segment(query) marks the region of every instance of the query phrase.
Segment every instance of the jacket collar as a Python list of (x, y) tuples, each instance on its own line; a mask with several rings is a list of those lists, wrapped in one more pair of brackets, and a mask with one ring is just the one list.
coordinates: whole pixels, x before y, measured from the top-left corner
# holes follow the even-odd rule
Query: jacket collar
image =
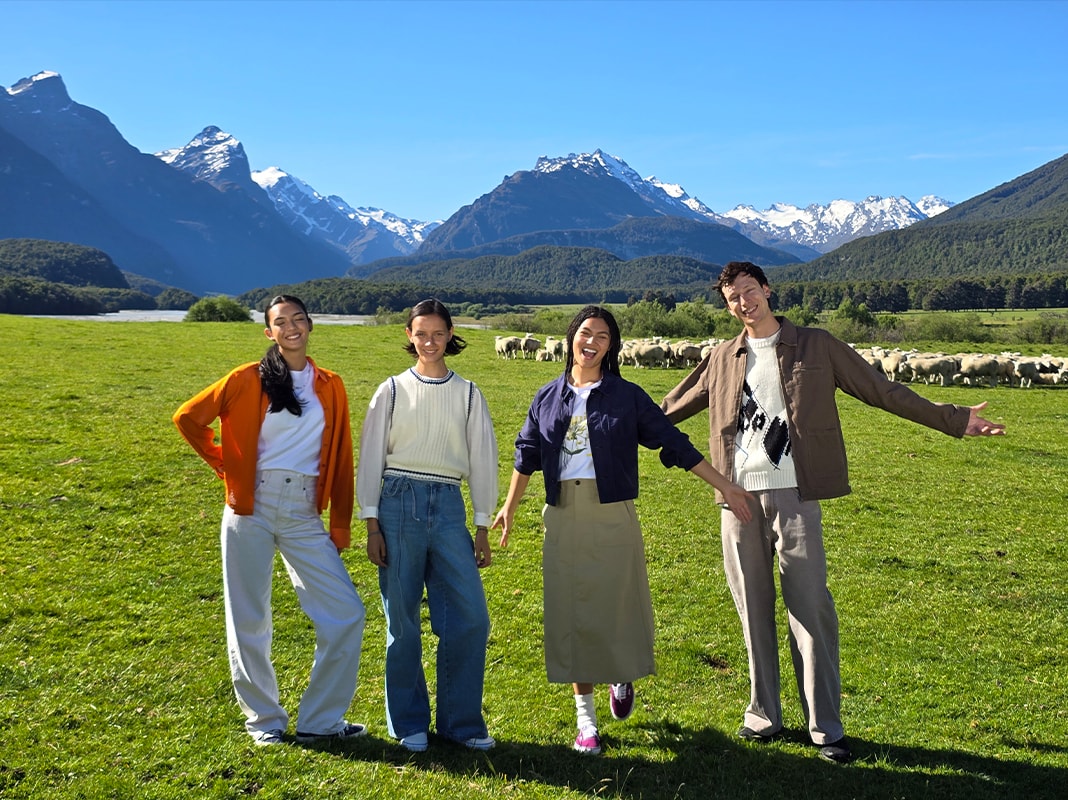
[[(598, 390), (606, 393), (611, 394), (623, 379), (621, 376), (606, 371), (602, 371), (602, 377)], [(567, 397), (570, 393), (570, 388), (568, 382), (568, 376), (566, 372), (557, 379), (557, 393), (562, 397)]]
[[(797, 343), (798, 328), (789, 319), (783, 316), (775, 315), (780, 325), (779, 336), (779, 344), (794, 347)], [(730, 344), (735, 358), (746, 356), (746, 347), (747, 333), (743, 330)]]
[(321, 369), (320, 369), (312, 358), (308, 357), (308, 362), (312, 365), (315, 379), (317, 381), (329, 382), (331, 376)]

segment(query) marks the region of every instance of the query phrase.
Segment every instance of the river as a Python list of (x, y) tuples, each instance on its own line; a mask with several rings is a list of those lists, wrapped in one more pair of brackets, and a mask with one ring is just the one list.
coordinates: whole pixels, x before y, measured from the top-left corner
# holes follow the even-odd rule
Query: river
[[(94, 315), (24, 315), (36, 318), (112, 322), (180, 322), (184, 320), (187, 311), (177, 310), (122, 310), (117, 312)], [(312, 315), (314, 323), (322, 324), (362, 325), (375, 319), (373, 315), (340, 315), (316, 313)], [(264, 322), (263, 312), (252, 310), (251, 314), (253, 321), (259, 324)]]

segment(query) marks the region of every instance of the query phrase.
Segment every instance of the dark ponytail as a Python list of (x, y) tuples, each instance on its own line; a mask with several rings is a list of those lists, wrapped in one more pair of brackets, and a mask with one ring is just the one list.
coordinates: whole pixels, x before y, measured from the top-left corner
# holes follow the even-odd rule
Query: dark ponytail
[(295, 394), (292, 378), (288, 365), (281, 354), (277, 344), (273, 343), (259, 363), (259, 372), (262, 390), (267, 394), (269, 401), (268, 413), (277, 413), (283, 410), (287, 410), (296, 416), (300, 416), (302, 412), (300, 403)]
[[(302, 406), (295, 394), (292, 377), (287, 363), (281, 353), (277, 344), (272, 344), (259, 363), (259, 374), (262, 388), (269, 400), (268, 413), (277, 413), (285, 409), (296, 416), (301, 416)], [(280, 295), (271, 299), (265, 308), (265, 318), (269, 315), (270, 309), (275, 305), (286, 302), (299, 306), (311, 322), (304, 304), (299, 298), (289, 295)]]

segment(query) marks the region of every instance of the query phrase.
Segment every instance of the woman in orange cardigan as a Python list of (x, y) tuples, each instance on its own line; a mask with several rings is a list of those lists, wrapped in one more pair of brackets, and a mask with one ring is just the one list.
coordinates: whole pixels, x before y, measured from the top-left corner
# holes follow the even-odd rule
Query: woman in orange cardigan
[[(273, 343), (262, 360), (238, 367), (182, 405), (172, 418), (183, 436), (226, 485), (226, 500), (221, 529), (225, 616), (231, 674), (237, 699), (246, 717), (246, 729), (257, 745), (282, 744), (289, 716), (279, 702), (277, 682), (270, 656), (272, 635), (271, 582), (275, 550), (280, 552), (302, 608), (317, 632), (311, 677), (299, 705), (296, 735), (297, 742), (327, 741), (364, 735), (365, 726), (348, 722), (344, 717), (355, 693), (365, 620), (365, 608), (338, 553), (349, 545), (354, 489), (354, 469), (347, 397), (341, 377), (316, 365), (306, 354), (312, 322), (301, 299), (281, 294), (271, 300), (265, 312), (265, 334)], [(329, 505), (331, 530), (327, 531), (320, 515)], [(220, 444), (215, 444), (214, 420), (220, 421)]]

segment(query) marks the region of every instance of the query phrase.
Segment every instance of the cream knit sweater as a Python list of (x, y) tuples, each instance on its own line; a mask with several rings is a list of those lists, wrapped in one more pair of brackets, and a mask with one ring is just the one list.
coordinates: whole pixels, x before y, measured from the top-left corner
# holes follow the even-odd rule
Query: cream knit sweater
[(372, 397), (361, 433), (356, 488), (360, 519), (377, 518), (383, 476), (386, 472), (407, 474), (416, 479), (459, 483), (464, 480), (468, 481), (475, 525), (489, 525), (495, 512), (498, 495), (498, 448), (492, 423), (484, 396), (474, 383), (463, 379), (450, 370), (443, 379), (431, 379), (420, 375), (412, 368), (383, 382)]

